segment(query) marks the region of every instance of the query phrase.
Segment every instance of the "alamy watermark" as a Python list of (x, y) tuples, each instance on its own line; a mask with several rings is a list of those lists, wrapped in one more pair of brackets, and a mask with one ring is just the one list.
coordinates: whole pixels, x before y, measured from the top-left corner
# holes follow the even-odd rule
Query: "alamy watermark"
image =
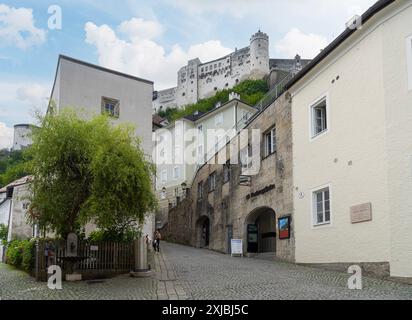
[(363, 289), (362, 280), (362, 270), (360, 266), (358, 265), (353, 265), (348, 268), (348, 273), (351, 274), (352, 274), (349, 278), (347, 284), (348, 282), (348, 288), (351, 290), (361, 290)]
[(62, 28), (62, 10), (60, 6), (56, 5), (52, 5), (48, 7), (48, 13), (50, 16), (48, 19), (48, 28), (51, 30), (61, 30)]

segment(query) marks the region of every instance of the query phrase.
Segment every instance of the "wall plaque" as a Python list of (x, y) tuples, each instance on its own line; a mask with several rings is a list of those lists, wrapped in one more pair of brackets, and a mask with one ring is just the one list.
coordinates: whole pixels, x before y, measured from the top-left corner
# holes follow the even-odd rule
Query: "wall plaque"
[(371, 203), (366, 203), (359, 205), (353, 206), (350, 208), (351, 222), (352, 223), (357, 223), (361, 222), (370, 221), (372, 220), (372, 212)]

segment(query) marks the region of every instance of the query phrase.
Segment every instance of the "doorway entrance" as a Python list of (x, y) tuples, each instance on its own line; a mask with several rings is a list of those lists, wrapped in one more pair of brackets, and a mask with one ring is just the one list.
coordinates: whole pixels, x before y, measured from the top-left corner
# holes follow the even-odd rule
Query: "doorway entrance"
[(272, 253), (276, 252), (276, 218), (274, 210), (268, 207), (263, 207), (254, 210), (250, 213), (245, 222), (246, 226), (247, 253)]
[(209, 246), (210, 240), (210, 220), (208, 217), (202, 216), (204, 217), (199, 218), (199, 219), (197, 223), (198, 246), (201, 248), (205, 248)]

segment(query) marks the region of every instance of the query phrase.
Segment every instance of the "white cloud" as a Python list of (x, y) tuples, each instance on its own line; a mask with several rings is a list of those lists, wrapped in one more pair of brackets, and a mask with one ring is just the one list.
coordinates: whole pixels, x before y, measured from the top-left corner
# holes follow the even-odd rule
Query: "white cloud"
[(39, 84), (29, 84), (18, 88), (16, 92), (18, 99), (25, 102), (29, 103), (31, 107), (39, 109), (44, 109), (48, 102), (48, 97), (50, 93), (47, 87)]
[(122, 22), (118, 28), (119, 33), (125, 37), (121, 39), (112, 28), (107, 25), (98, 26), (91, 22), (87, 22), (85, 26), (86, 38), (86, 42), (95, 46), (97, 50), (99, 64), (106, 67), (111, 68), (155, 81), (156, 90), (176, 85), (177, 71), (186, 64), (188, 59), (199, 57), (203, 61), (212, 60), (229, 53), (233, 50), (223, 46), (219, 40), (213, 40), (190, 46), (187, 51), (183, 50), (178, 44), (172, 46), (170, 52), (166, 52), (163, 46), (153, 40), (164, 32), (163, 27), (157, 22), (134, 18), (130, 20)]
[(12, 45), (22, 49), (26, 49), (33, 46), (42, 44), (46, 39), (46, 31), (35, 26), (32, 9), (26, 8), (18, 8), (10, 7), (0, 3), (0, 43), (8, 45)]
[(5, 123), (1, 122), (0, 123), (0, 150), (3, 149), (7, 148), (7, 149), (11, 148), (11, 147), (13, 143), (13, 128), (11, 128), (7, 127)]
[(283, 56), (288, 57), (292, 57), (298, 54), (303, 58), (307, 58), (311, 59), (315, 57), (328, 43), (326, 37), (319, 35), (310, 33), (306, 34), (302, 32), (297, 28), (293, 28), (280, 40), (275, 44), (275, 48), (276, 52)]

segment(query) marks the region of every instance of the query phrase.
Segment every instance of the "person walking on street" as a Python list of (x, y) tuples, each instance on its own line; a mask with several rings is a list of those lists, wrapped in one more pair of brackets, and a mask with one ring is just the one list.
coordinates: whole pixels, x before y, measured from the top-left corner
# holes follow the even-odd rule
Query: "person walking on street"
[(158, 231), (157, 229), (154, 236), (155, 242), (155, 251), (160, 252), (160, 244), (161, 236), (159, 228)]

